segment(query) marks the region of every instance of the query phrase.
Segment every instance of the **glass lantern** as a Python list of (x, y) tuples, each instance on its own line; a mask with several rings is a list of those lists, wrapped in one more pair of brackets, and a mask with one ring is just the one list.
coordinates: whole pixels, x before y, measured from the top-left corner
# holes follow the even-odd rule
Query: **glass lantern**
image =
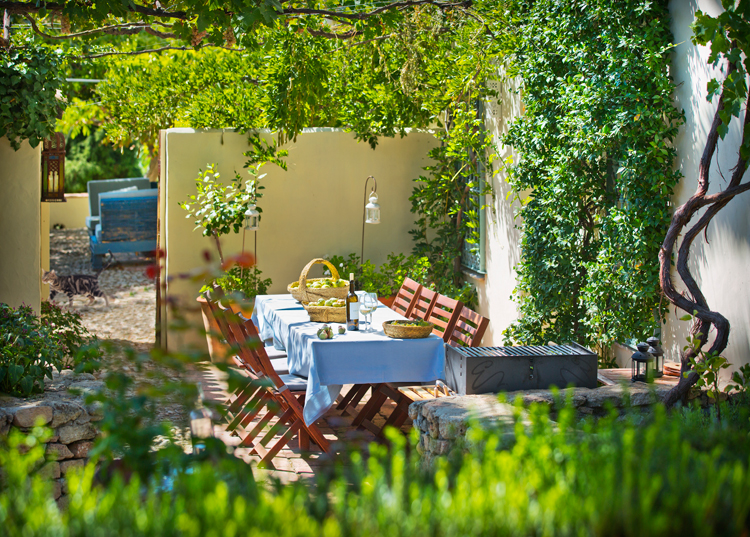
[(206, 445), (205, 440), (213, 437), (213, 423), (207, 411), (203, 408), (198, 408), (190, 412), (190, 423), (191, 435), (193, 446), (193, 452), (197, 454), (205, 450)]
[(257, 231), (259, 228), (259, 224), (260, 212), (256, 208), (256, 204), (250, 204), (245, 214), (245, 225), (244, 229), (247, 231)]
[(380, 224), (380, 207), (378, 203), (377, 204), (378, 198), (376, 192), (372, 191), (369, 198), (369, 203), (365, 206), (366, 216), (365, 222), (369, 224)]
[(632, 356), (632, 381), (647, 382), (654, 377), (654, 359), (648, 352), (649, 344), (641, 342), (637, 346), (637, 351)]
[(55, 133), (52, 138), (43, 142), (43, 148), (41, 156), (42, 172), (42, 194), (41, 201), (46, 202), (65, 202), (64, 187), (65, 141), (63, 133)]
[(664, 351), (659, 345), (659, 339), (656, 337), (651, 337), (646, 340), (646, 342), (649, 346), (647, 352), (654, 357), (654, 377), (659, 378), (663, 377), (664, 365)]

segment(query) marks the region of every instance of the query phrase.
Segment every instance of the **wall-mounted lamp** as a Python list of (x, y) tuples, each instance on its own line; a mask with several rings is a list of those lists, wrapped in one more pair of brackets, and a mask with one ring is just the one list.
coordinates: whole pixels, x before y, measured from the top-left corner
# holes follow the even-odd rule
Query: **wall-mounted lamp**
[(41, 202), (65, 202), (64, 188), (65, 139), (63, 133), (55, 133), (52, 139), (43, 141), (42, 160), (42, 191)]

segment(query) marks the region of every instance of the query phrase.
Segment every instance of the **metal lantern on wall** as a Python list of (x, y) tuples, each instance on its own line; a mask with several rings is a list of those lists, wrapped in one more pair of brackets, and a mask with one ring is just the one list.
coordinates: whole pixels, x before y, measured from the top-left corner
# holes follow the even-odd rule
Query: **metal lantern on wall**
[(256, 204), (250, 204), (248, 208), (245, 213), (245, 225), (244, 229), (247, 231), (257, 231), (259, 228), (259, 224), (260, 212), (256, 208)]
[(656, 337), (651, 337), (646, 340), (646, 342), (649, 346), (647, 352), (654, 357), (654, 377), (659, 378), (663, 377), (664, 365), (664, 350), (659, 346), (660, 340)]
[(42, 194), (41, 201), (46, 202), (65, 202), (64, 188), (65, 139), (63, 133), (55, 133), (52, 139), (43, 141), (42, 160)]
[(637, 351), (632, 356), (632, 381), (648, 382), (654, 375), (654, 359), (648, 352), (649, 344), (641, 342), (637, 346)]

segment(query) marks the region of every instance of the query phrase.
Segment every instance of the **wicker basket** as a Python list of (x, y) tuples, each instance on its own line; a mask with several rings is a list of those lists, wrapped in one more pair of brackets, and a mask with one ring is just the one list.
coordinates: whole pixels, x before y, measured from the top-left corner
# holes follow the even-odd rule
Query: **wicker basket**
[[(292, 283), (288, 285), (287, 290), (294, 298), (300, 302), (314, 302), (320, 298), (335, 298), (344, 299), (348, 294), (348, 286), (322, 289), (314, 289), (307, 286), (308, 282), (333, 279), (337, 280), (340, 278), (336, 267), (327, 260), (321, 258), (317, 258), (310, 261), (303, 269), (300, 275), (299, 283), (298, 287), (292, 287)], [(319, 263), (325, 264), (331, 272), (331, 278), (327, 278), (307, 279), (307, 275), (312, 266)]]
[(313, 305), (303, 302), (303, 306), (308, 313), (312, 322), (332, 323), (346, 323), (346, 307), (337, 307), (319, 306)]
[(391, 324), (395, 321), (387, 321), (383, 323), (383, 328), (386, 336), (398, 339), (416, 339), (428, 337), (432, 332), (434, 327), (431, 323), (427, 326), (409, 326), (397, 325)]

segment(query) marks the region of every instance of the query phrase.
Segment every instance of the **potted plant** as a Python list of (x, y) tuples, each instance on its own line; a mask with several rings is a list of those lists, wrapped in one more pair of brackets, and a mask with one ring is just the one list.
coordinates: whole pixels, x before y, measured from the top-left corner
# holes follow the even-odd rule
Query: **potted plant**
[[(220, 238), (225, 235), (243, 230), (243, 244), (241, 257), (245, 257), (244, 229), (247, 211), (253, 206), (259, 214), (263, 210), (257, 206), (257, 201), (262, 195), (262, 187), (258, 182), (264, 175), (258, 176), (257, 172), (258, 166), (249, 166), (248, 173), (252, 176), (244, 182), (237, 172), (229, 185), (221, 183), (216, 164), (210, 164), (205, 171), (200, 170), (196, 183), (197, 193), (179, 205), (194, 219), (197, 229), (201, 229), (204, 236), (213, 238), (221, 264), (221, 270), (213, 273), (200, 292), (210, 289), (214, 283), (218, 283), (225, 293), (233, 297), (239, 305), (244, 315), (248, 317), (252, 314), (255, 296), (266, 293), (271, 280), (261, 278), (261, 272), (255, 265), (245, 268), (225, 259), (222, 249)], [(203, 297), (199, 296), (197, 300), (201, 305), (211, 357), (214, 361), (225, 358), (225, 348), (217, 338), (219, 333)]]

